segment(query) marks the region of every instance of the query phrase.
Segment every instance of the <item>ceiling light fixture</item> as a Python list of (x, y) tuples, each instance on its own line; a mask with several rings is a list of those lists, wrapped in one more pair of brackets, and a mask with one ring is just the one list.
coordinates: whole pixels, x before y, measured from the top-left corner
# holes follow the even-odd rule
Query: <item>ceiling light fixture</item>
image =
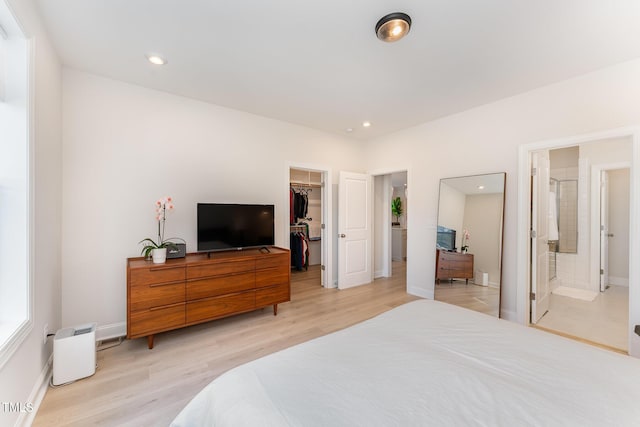
[(362, 123), (362, 126), (366, 128), (370, 127), (371, 125), (372, 124), (368, 121), (366, 121)]
[(480, 185), (477, 187), (479, 190), (482, 190), (486, 187), (484, 185)]
[(411, 25), (411, 18), (406, 13), (396, 12), (383, 16), (378, 22), (375, 27), (375, 31), (378, 38), (379, 39), (386, 42), (394, 42), (399, 40), (405, 36), (409, 32)]
[(349, 133), (353, 132), (353, 128), (346, 128), (345, 131)]
[(146, 56), (149, 62), (150, 62), (155, 65), (164, 65), (168, 62), (167, 61), (166, 59), (158, 55), (154, 54), (147, 54)]

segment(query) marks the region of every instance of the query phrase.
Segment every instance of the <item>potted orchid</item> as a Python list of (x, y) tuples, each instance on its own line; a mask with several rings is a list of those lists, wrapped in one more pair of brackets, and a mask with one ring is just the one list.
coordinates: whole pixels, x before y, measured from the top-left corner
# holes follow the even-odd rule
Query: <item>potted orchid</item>
[(143, 247), (141, 253), (145, 258), (149, 258), (151, 256), (153, 259), (153, 263), (160, 264), (166, 262), (166, 256), (167, 248), (174, 248), (175, 244), (174, 240), (179, 240), (185, 242), (181, 239), (175, 238), (164, 239), (166, 215), (167, 211), (172, 211), (174, 208), (171, 197), (167, 196), (156, 201), (156, 219), (158, 223), (158, 236), (157, 241), (150, 238), (145, 238), (138, 243), (143, 244)]
[(464, 229), (462, 234), (461, 247), (461, 253), (467, 253), (467, 252), (469, 248), (468, 242), (470, 238), (470, 234), (468, 230)]

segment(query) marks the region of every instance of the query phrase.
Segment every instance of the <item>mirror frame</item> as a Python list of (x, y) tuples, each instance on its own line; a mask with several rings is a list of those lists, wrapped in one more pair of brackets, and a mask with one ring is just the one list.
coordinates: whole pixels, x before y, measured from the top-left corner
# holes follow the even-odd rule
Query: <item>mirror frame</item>
[[(492, 173), (487, 173), (449, 177), (441, 178), (438, 182), (438, 200), (436, 220), (436, 235), (437, 233), (437, 228), (440, 214), (441, 194), (441, 185), (444, 180), (475, 177), (494, 175), (503, 175), (502, 207), (501, 234), (500, 238), (499, 275), (499, 290), (498, 313), (497, 318), (502, 318), (502, 313), (503, 275), (504, 242), (505, 216), (506, 211), (505, 207), (506, 203), (507, 173), (505, 172), (494, 172)], [(435, 277), (434, 280), (434, 301), (435, 299)], [(434, 267), (434, 272), (436, 271)]]

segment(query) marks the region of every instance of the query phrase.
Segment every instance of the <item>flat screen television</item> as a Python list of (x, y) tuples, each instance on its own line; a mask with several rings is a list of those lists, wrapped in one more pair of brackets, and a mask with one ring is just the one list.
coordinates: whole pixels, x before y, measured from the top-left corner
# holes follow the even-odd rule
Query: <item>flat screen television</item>
[(440, 226), (437, 226), (437, 241), (436, 248), (451, 251), (456, 251), (455, 243), (456, 245), (456, 232), (455, 230)]
[(268, 246), (274, 245), (274, 205), (236, 204), (197, 203), (197, 251), (217, 251)]

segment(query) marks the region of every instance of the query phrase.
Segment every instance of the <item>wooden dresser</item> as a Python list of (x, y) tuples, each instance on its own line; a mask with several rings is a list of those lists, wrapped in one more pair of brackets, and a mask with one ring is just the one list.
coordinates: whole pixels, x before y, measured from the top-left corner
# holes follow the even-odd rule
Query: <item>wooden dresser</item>
[(189, 254), (184, 258), (167, 260), (166, 264), (155, 264), (140, 257), (127, 259), (127, 338), (132, 339), (147, 336), (149, 349), (153, 348), (154, 334), (250, 311), (272, 305), (274, 315), (277, 315), (277, 304), (290, 301), (290, 250), (270, 246), (270, 253), (254, 249), (206, 254)]
[(448, 279), (465, 278), (468, 285), (468, 279), (475, 277), (474, 276), (474, 259), (472, 254), (467, 254), (437, 250), (436, 257), (436, 279), (439, 283), (440, 279)]

